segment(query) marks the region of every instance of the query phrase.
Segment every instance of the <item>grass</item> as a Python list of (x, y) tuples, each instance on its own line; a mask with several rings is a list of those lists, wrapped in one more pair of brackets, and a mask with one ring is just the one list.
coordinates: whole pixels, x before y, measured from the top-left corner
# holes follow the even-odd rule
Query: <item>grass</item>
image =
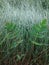
[(47, 25), (47, 21), (48, 20), (44, 19), (40, 22), (35, 24), (35, 23), (32, 25), (30, 29), (26, 26), (25, 27), (21, 26), (19, 27), (16, 23), (10, 22), (6, 22), (3, 27), (1, 31), (0, 29), (0, 65), (6, 64), (7, 65), (22, 65), (20, 64), (25, 65), (32, 65), (30, 64), (35, 65), (35, 64), (38, 65), (47, 65), (49, 62), (49, 33)]

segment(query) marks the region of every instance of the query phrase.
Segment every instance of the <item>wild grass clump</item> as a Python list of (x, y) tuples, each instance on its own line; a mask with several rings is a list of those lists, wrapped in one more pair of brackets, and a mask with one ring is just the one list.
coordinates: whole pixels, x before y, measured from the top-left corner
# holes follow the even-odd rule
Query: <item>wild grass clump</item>
[[(49, 41), (49, 32), (47, 26), (48, 28), (47, 24), (47, 20), (45, 19), (44, 19), (40, 22), (35, 24), (36, 23), (34, 23), (29, 30), (29, 27), (28, 29), (26, 25), (26, 27), (22, 26), (18, 26), (16, 23), (10, 22), (6, 22), (4, 25), (4, 26), (1, 31), (0, 36), (0, 64), (3, 65), (3, 63), (6, 64), (5, 62), (9, 63), (9, 65), (13, 65), (13, 63), (16, 63), (14, 62), (18, 63), (19, 60), (21, 63), (22, 64), (26, 63), (25, 60), (29, 63), (30, 63), (30, 65), (35, 63), (38, 64), (36, 63), (40, 64), (44, 64), (44, 61), (46, 63), (47, 62), (48, 63), (49, 54), (48, 56)], [(42, 57), (42, 61), (41, 59)]]

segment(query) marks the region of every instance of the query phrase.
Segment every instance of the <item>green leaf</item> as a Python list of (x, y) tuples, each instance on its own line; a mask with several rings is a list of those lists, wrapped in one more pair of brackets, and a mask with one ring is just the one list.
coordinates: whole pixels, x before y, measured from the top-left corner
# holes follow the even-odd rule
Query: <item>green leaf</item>
[(8, 32), (11, 32), (15, 30), (16, 26), (17, 25), (11, 22), (7, 22), (5, 25), (5, 30), (6, 28)]
[(32, 44), (39, 46), (48, 46), (49, 44), (45, 44), (36, 42), (35, 41), (31, 41)]
[(43, 27), (46, 27), (47, 23), (47, 20), (45, 19), (43, 19), (40, 24), (42, 28)]

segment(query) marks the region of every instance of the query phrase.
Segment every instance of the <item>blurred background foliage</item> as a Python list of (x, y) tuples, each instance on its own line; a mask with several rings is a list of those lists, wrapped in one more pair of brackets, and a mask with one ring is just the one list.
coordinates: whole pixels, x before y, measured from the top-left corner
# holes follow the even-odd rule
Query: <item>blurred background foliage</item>
[[(49, 47), (49, 26), (48, 21), (49, 23), (49, 18), (47, 16), (48, 12), (47, 14), (47, 8), (48, 10), (49, 11), (49, 0), (0, 0), (0, 65), (4, 65), (5, 64), (8, 65), (8, 64), (6, 64), (5, 61), (8, 63), (9, 61), (9, 65), (14, 65), (13, 64), (16, 62), (21, 61), (22, 63), (22, 65), (24, 65), (24, 61), (25, 63), (24, 58), (29, 64), (30, 57), (31, 59), (30, 64), (28, 65), (35, 65), (35, 63), (37, 64), (38, 62), (38, 65), (47, 65), (48, 62), (49, 64), (49, 49), (48, 51)], [(42, 11), (42, 14), (44, 9), (44, 12), (46, 12), (46, 14), (44, 14), (45, 18), (43, 18), (39, 21), (39, 19), (38, 22), (37, 23), (35, 19), (33, 24), (33, 22), (32, 23), (30, 18), (29, 20), (30, 17), (29, 14), (30, 16), (29, 12), (28, 15), (29, 13), (28, 17), (29, 15), (29, 17), (28, 20), (27, 21), (26, 16), (24, 19), (25, 20), (21, 20), (21, 15), (20, 18), (17, 19), (17, 17), (19, 16), (15, 17), (13, 16), (16, 16), (17, 15), (18, 11), (19, 11), (19, 12), (18, 16), (20, 13), (22, 12), (20, 12), (21, 10), (23, 13), (22, 14), (25, 16), (26, 12), (29, 10), (31, 9), (33, 11), (33, 14), (35, 17), (36, 19), (36, 13), (35, 15), (34, 11), (36, 12), (34, 9), (35, 8), (36, 8), (40, 10), (43, 10), (40, 12), (38, 10), (37, 16), (38, 18), (38, 20), (40, 16), (38, 16), (38, 13), (41, 13)], [(16, 9), (18, 8), (19, 10), (17, 10), (17, 13), (16, 12), (15, 8)], [(31, 7), (33, 6), (34, 7), (33, 10), (32, 9)], [(13, 14), (15, 15), (12, 15), (14, 10), (15, 13)], [(26, 10), (25, 12), (25, 9), (28, 10), (27, 11)], [(24, 18), (23, 17), (22, 15), (22, 19)], [(26, 9), (26, 8), (30, 8), (28, 9)], [(8, 20), (9, 18), (10, 20), (10, 21)], [(15, 18), (16, 18), (16, 20), (14, 19)], [(6, 13), (6, 17), (5, 15)], [(43, 17), (42, 15), (41, 17)], [(32, 19), (33, 20), (33, 16)], [(11, 19), (12, 17), (12, 21)], [(39, 57), (40, 55), (40, 59)], [(8, 62), (6, 61), (8, 60)], [(16, 65), (18, 65), (17, 63)], [(21, 9), (22, 7), (22, 10)], [(14, 58), (16, 59), (13, 59)], [(15, 14), (16, 13), (16, 15)]]

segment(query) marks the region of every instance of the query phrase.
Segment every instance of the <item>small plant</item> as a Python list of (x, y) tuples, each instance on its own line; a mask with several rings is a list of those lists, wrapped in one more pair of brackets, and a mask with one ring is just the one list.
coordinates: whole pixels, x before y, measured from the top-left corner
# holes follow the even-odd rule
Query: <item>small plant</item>
[(31, 33), (33, 34), (30, 34), (34, 37), (31, 38), (38, 39), (42, 40), (40, 39), (44, 40), (46, 32), (47, 32), (47, 21), (48, 20), (44, 19), (39, 23), (37, 23), (33, 25)]

